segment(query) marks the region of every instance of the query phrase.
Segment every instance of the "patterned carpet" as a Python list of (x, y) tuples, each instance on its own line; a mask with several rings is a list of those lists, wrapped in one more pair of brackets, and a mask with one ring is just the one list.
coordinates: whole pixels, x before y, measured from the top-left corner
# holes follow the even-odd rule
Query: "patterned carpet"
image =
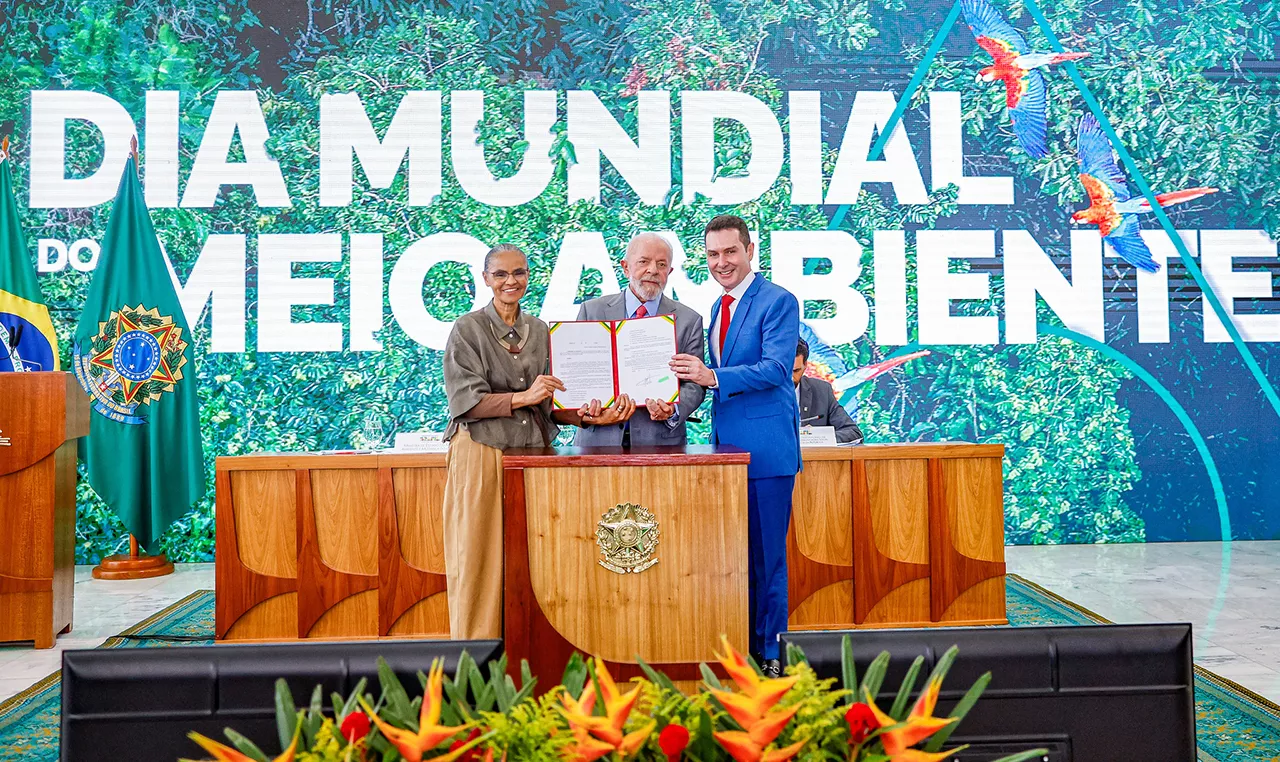
[[(1197, 736), (1200, 762), (1275, 762), (1280, 759), (1280, 708), (1245, 688), (1198, 667), (1196, 671)], [(0, 762), (57, 762), (58, 742), (61, 695), (59, 675), (54, 674), (0, 705)], [(212, 643), (214, 594), (206, 590), (195, 593), (104, 643), (103, 648), (155, 647)], [(1016, 575), (1009, 575), (1007, 589), (1008, 616), (1013, 626), (1109, 623), (1102, 618)]]

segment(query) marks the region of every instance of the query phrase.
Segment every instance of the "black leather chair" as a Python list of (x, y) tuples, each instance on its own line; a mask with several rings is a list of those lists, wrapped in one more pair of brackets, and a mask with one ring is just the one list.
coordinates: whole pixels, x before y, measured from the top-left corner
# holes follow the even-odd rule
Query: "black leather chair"
[(83, 650), (63, 653), (60, 759), (64, 762), (117, 762), (122, 759), (172, 762), (180, 757), (203, 758), (202, 752), (186, 735), (193, 730), (226, 743), (221, 729), (231, 726), (269, 752), (278, 750), (274, 703), (276, 679), (286, 679), (299, 706), (306, 705), (316, 684), (323, 686), (326, 707), (332, 691), (346, 696), (363, 676), (371, 681), (370, 692), (378, 696), (376, 660), (384, 657), (412, 696), (423, 693), (416, 673), (428, 671), (434, 659), (444, 657), (446, 672), (451, 674), (465, 649), (487, 674), (489, 662), (502, 656), (502, 642), (496, 641), (388, 641)]
[(946, 748), (969, 742), (971, 748), (952, 758), (961, 762), (985, 762), (1013, 752), (1038, 747), (1050, 748), (1050, 762), (1157, 762), (1196, 762), (1191, 625), (1185, 624), (894, 630), (863, 630), (847, 632), (786, 632), (783, 639), (801, 648), (819, 676), (840, 678), (842, 636), (849, 634), (859, 676), (880, 652), (889, 651), (892, 660), (877, 702), (886, 710), (914, 658), (922, 654), (926, 661), (916, 689), (948, 647), (959, 645), (959, 655), (944, 683), (938, 714), (944, 717), (978, 677), (989, 670), (993, 673), (991, 684), (951, 738)]

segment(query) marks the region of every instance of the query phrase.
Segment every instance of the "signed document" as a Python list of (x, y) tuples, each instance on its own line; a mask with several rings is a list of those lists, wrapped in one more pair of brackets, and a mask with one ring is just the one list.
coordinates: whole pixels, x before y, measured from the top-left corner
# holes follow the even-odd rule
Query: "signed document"
[(559, 409), (576, 409), (595, 399), (609, 406), (622, 394), (626, 394), (642, 406), (647, 398), (673, 402), (679, 401), (679, 381), (669, 367), (670, 358), (676, 353), (675, 317), (668, 315), (621, 321), (567, 321), (550, 323), (551, 372), (564, 383), (567, 391), (554, 393), (553, 404)]

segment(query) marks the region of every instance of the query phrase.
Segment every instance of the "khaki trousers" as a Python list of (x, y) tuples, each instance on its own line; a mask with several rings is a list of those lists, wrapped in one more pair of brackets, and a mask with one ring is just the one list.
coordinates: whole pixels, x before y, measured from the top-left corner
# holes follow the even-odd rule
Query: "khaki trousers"
[(451, 639), (457, 640), (502, 638), (503, 576), (503, 475), (501, 450), (474, 441), (463, 428), (452, 437), (447, 457), (447, 477), (443, 501), (443, 533)]

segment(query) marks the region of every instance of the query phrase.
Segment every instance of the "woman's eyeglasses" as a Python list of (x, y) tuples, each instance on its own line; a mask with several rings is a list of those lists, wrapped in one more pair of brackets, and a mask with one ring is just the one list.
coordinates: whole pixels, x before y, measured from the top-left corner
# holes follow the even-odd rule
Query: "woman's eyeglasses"
[(529, 276), (529, 270), (522, 268), (509, 272), (502, 270), (489, 272), (489, 274), (492, 279), (499, 282), (507, 280), (509, 277), (518, 280), (526, 280)]

